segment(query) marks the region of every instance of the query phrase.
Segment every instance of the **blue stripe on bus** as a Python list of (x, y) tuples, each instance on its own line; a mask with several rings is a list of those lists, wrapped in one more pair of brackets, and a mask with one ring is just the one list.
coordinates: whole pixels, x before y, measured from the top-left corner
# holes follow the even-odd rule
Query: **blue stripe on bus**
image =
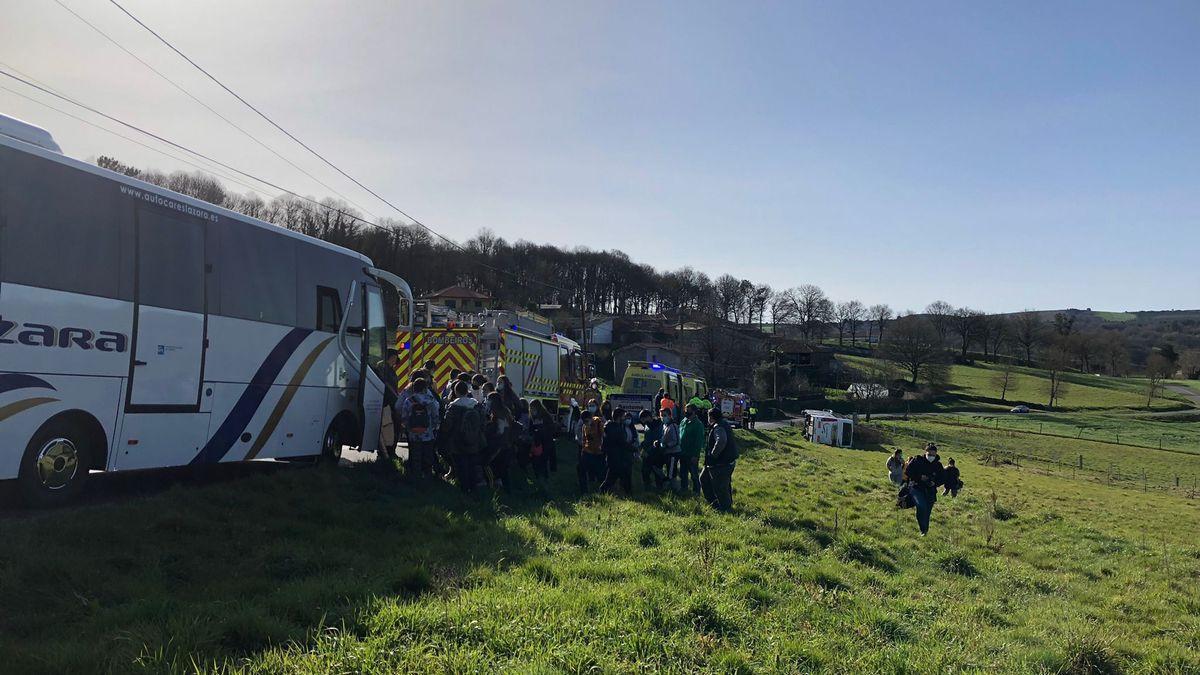
[(197, 456), (192, 460), (191, 464), (217, 463), (224, 457), (238, 440), (250, 423), (273, 384), (288, 361), (300, 345), (313, 331), (309, 329), (294, 328), (275, 346), (258, 369), (251, 381), (220, 426)]
[(35, 376), (26, 374), (2, 374), (0, 377), (0, 394), (20, 389), (33, 388), (42, 388), (54, 390), (56, 388), (44, 380)]

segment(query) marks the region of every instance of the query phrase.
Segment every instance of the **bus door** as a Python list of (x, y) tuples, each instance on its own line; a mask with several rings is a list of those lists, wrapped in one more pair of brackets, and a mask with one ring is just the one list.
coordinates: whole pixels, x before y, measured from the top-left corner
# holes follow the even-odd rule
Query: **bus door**
[(373, 368), (385, 359), (388, 342), (388, 335), (384, 318), (382, 295), (379, 286), (354, 281), (351, 290), (339, 335), (339, 349), (350, 373), (350, 385), (355, 391), (361, 431), (360, 452), (373, 453), (379, 448), (385, 386)]
[(129, 412), (198, 412), (205, 345), (205, 229), (203, 221), (142, 206), (137, 213), (135, 280), (135, 338), (126, 404)]

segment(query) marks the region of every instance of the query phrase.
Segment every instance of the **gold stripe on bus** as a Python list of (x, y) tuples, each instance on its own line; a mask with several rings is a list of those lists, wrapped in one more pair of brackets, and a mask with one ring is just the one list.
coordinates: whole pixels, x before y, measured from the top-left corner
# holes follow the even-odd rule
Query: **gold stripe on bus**
[(257, 438), (244, 458), (246, 460), (254, 459), (259, 453), (274, 432), (290, 404), (298, 391), (301, 384), (315, 363), (319, 355), (334, 338), (330, 337), (318, 344), (299, 366), (264, 425)]
[(59, 401), (59, 399), (46, 397), (34, 397), (36, 398), (25, 399), (0, 407), (0, 421), (3, 421), (15, 415), (37, 406), (45, 404)]

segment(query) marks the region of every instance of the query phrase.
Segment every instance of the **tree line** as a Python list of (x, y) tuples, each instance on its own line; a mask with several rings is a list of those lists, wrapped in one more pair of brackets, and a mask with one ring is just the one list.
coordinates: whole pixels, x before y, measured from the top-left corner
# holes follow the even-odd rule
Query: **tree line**
[[(489, 291), (503, 306), (532, 307), (541, 304), (558, 304), (594, 313), (621, 316), (676, 313), (679, 318), (692, 313), (721, 320), (728, 326), (753, 326), (783, 337), (793, 336), (812, 344), (836, 337), (838, 344), (877, 346), (912, 382), (937, 377), (939, 363), (951, 354), (962, 361), (973, 356), (1040, 366), (1054, 372), (1067, 369), (1123, 375), (1131, 371), (1130, 349), (1120, 331), (1076, 328), (1074, 316), (1059, 313), (1049, 320), (1040, 312), (1030, 310), (1014, 314), (991, 314), (937, 300), (920, 312), (897, 312), (885, 304), (867, 305), (857, 300), (833, 301), (820, 287), (810, 284), (779, 290), (725, 273), (714, 277), (690, 267), (665, 272), (632, 260), (621, 250), (568, 249), (521, 240), (510, 242), (486, 228), (460, 246), (444, 240), (418, 225), (385, 218), (369, 224), (360, 211), (341, 200), (327, 198), (311, 201), (286, 194), (268, 200), (252, 193), (240, 194), (227, 189), (219, 180), (201, 172), (164, 172), (132, 166), (104, 155), (96, 160), (99, 166), (365, 254), (379, 266), (403, 276), (419, 296), (453, 284)], [(1142, 367), (1165, 378), (1193, 360), (1200, 375), (1200, 354), (1156, 350)], [(709, 361), (730, 346), (713, 339)]]

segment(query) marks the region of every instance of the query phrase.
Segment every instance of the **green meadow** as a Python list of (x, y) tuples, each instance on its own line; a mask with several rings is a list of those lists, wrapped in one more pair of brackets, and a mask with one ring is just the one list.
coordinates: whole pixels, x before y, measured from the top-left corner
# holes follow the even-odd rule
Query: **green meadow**
[[(930, 537), (919, 538), (911, 511), (897, 511), (883, 465), (886, 447), (898, 444), (911, 454), (921, 442), (893, 424), (870, 449), (837, 449), (807, 444), (793, 430), (740, 432), (745, 454), (735, 474), (735, 513), (717, 515), (694, 497), (640, 493), (631, 499), (575, 494), (571, 461), (546, 485), (525, 484), (517, 494), (463, 496), (442, 483), (417, 485), (372, 469), (293, 468), (130, 495), (45, 513), (9, 512), (0, 520), (0, 661), (9, 672), (445, 673), (450, 672), (618, 673), (640, 671), (695, 673), (895, 672), (1151, 673), (1200, 671), (1200, 501), (1178, 490), (1154, 489), (966, 452), (958, 455), (967, 490), (937, 503)], [(967, 435), (974, 427), (946, 426)]]

